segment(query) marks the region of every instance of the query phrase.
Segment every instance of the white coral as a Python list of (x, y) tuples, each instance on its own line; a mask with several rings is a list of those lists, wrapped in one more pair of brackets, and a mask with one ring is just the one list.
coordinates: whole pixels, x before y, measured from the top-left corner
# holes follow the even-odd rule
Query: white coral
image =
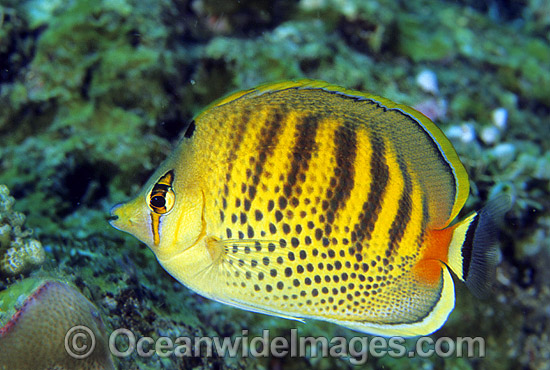
[(33, 230), (25, 230), (23, 226), (25, 221), (24, 214), (13, 210), (15, 199), (10, 196), (8, 187), (4, 185), (0, 185), (0, 274), (9, 275), (16, 275), (29, 270), (34, 266), (42, 264), (45, 259), (45, 252), (41, 243), (37, 240), (29, 238)]

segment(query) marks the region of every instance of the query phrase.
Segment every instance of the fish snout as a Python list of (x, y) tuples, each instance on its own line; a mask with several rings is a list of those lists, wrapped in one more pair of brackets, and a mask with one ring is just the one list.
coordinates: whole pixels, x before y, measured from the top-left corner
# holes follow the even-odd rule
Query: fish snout
[(110, 214), (107, 218), (107, 220), (111, 226), (115, 227), (115, 228), (119, 229), (119, 227), (117, 227), (117, 220), (119, 220), (119, 215), (117, 212), (123, 204), (122, 203), (118, 203), (120, 204), (117, 204), (110, 209)]

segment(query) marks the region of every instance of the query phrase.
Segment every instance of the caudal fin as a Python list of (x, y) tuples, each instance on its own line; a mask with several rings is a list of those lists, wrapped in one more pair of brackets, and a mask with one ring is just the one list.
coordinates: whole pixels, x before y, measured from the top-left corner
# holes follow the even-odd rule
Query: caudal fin
[(502, 219), (504, 214), (510, 207), (510, 199), (506, 196), (501, 196), (492, 200), (481, 210), (472, 214), (454, 226), (454, 230), (449, 247), (448, 264), (452, 271), (463, 281), (475, 296), (480, 297), (486, 296), (490, 290), (495, 277), (496, 267), (498, 257), (496, 245), (498, 227), (497, 223)]

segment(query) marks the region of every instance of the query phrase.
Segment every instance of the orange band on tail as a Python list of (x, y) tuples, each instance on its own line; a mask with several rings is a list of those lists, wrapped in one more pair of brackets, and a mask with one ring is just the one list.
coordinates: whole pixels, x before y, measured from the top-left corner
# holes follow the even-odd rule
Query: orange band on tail
[(414, 268), (414, 271), (420, 280), (428, 284), (433, 285), (437, 284), (441, 276), (441, 271), (442, 263), (446, 264), (448, 259), (448, 254), (449, 246), (453, 232), (454, 227), (450, 227), (442, 230), (430, 230), (427, 235), (425, 242), (427, 245), (425, 252), (421, 259)]

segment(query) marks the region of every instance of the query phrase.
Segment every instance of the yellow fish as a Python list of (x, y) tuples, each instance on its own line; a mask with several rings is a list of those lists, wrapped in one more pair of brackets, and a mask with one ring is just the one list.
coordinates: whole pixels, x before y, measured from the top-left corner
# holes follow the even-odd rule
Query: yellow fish
[(270, 84), (233, 94), (212, 104), (193, 120), (174, 152), (158, 169), (135, 199), (112, 209), (112, 225), (135, 236), (149, 246), (162, 266), (180, 282), (201, 295), (242, 309), (292, 319), (312, 318), (327, 321), (362, 332), (381, 335), (415, 336), (428, 334), (441, 327), (454, 307), (455, 295), (451, 271), (477, 294), (486, 288), (495, 264), (492, 236), (495, 207), (490, 206), (451, 226), (470, 193), (468, 176), (449, 140), (429, 119), (413, 109), (381, 97), (345, 89), (319, 81), (302, 80)]

